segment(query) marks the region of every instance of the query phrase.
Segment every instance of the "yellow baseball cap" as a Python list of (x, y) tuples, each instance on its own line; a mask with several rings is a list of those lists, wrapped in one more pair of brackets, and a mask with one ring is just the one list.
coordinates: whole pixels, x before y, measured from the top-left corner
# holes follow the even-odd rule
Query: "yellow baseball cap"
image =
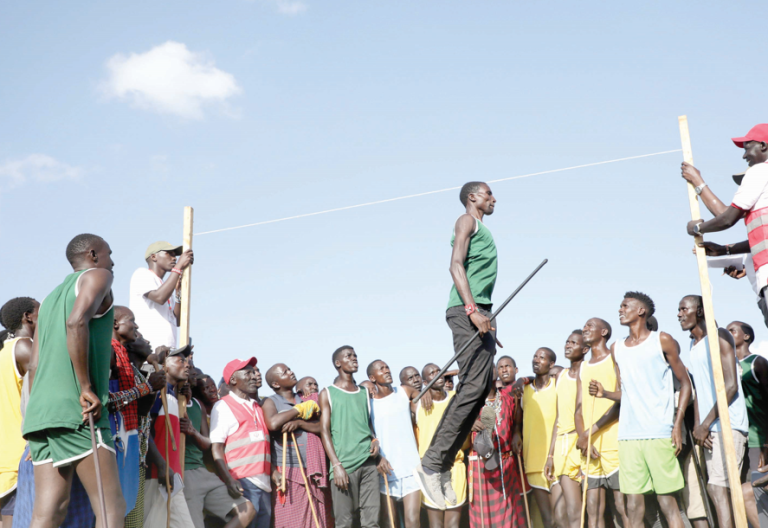
[(166, 251), (174, 254), (179, 257), (182, 253), (183, 246), (175, 246), (166, 241), (158, 241), (151, 244), (147, 249), (145, 253), (145, 260), (151, 256), (161, 251)]

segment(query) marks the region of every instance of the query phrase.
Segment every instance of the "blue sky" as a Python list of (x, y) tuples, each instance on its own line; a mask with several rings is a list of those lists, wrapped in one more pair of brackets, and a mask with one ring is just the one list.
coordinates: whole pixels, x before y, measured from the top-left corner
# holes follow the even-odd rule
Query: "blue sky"
[[(0, 298), (28, 295), (41, 299), (69, 272), (63, 249), (75, 234), (95, 231), (111, 244), (116, 262), (114, 291), (119, 302), (127, 303), (129, 279), (151, 241), (181, 241), (183, 205), (193, 205), (199, 232), (510, 176), (680, 148), (677, 115), (689, 115), (695, 160), (714, 192), (727, 202), (736, 189), (729, 175), (744, 169), (741, 153), (729, 140), (768, 118), (763, 105), (768, 78), (760, 49), (768, 5), (742, 2), (579, 2), (343, 2), (308, 0), (226, 0), (219, 2), (10, 2), (0, 20), (0, 242), (5, 249)], [(192, 320), (197, 365), (218, 377), (227, 359), (256, 355), (263, 370), (279, 360), (327, 385), (335, 376), (329, 354), (342, 343), (356, 346), (363, 367), (379, 357), (398, 370), (408, 364), (442, 363), (453, 354), (444, 312), (451, 283), (448, 268), (452, 225), (462, 210), (456, 191), (195, 238)], [(499, 338), (526, 374), (535, 348), (548, 345), (560, 353), (568, 333), (594, 315), (607, 319), (621, 337), (616, 310), (626, 290), (643, 290), (655, 299), (661, 326), (688, 348), (675, 317), (679, 298), (700, 288), (685, 224), (689, 217), (685, 185), (679, 175), (680, 152), (661, 156), (495, 184), (497, 212), (486, 221), (499, 247), (499, 276), (495, 297), (499, 304), (544, 257), (551, 261), (499, 318)], [(716, 316), (722, 325), (739, 318), (755, 326), (759, 341), (768, 340), (750, 285), (713, 274)], [(743, 225), (710, 239), (733, 242), (746, 239)]]

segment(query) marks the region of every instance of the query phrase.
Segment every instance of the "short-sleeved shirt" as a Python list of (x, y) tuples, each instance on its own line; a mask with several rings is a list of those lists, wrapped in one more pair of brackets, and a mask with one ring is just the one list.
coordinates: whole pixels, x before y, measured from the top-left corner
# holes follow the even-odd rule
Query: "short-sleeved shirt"
[[(236, 432), (239, 426), (239, 422), (225, 400), (219, 400), (212, 409), (209, 439), (213, 443), (218, 443), (225, 444), (228, 437)], [(247, 407), (249, 411), (257, 416), (257, 420), (263, 428), (265, 435), (269, 434), (267, 430), (262, 410), (259, 404), (252, 399), (246, 400), (241, 398), (232, 392), (228, 394), (239, 404)], [(259, 475), (251, 477), (247, 477), (248, 480), (264, 491), (271, 492), (270, 475)]]
[[(745, 174), (741, 184), (735, 194), (731, 204), (734, 207), (746, 212), (768, 208), (768, 163), (759, 163), (749, 168)], [(758, 291), (768, 284), (768, 266), (761, 266), (756, 273), (757, 277)]]
[(146, 294), (159, 288), (163, 285), (163, 281), (153, 272), (147, 268), (139, 268), (133, 274), (130, 281), (129, 300), (129, 307), (133, 313), (137, 324), (143, 336), (150, 344), (153, 350), (160, 346), (167, 346), (174, 349), (177, 345), (177, 325), (174, 313), (174, 294), (163, 304), (156, 303), (147, 298)]

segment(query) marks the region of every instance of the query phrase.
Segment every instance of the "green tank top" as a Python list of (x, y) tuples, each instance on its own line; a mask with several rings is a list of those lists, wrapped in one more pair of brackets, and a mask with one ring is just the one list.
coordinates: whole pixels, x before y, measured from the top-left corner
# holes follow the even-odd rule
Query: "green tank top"
[[(370, 405), (367, 389), (358, 388), (357, 392), (352, 393), (332, 385), (327, 387), (329, 400), (331, 407), (331, 434), (333, 446), (337, 456), (345, 471), (349, 474), (360, 468), (370, 456), (370, 446), (373, 436), (369, 425)], [(333, 468), (331, 468), (329, 478), (333, 480)]]
[[(205, 466), (202, 450), (192, 441), (187, 441), (186, 445), (184, 466), (186, 470), (198, 469)], [(187, 416), (194, 428), (199, 432), (201, 429), (203, 414), (201, 406), (197, 400), (192, 397), (191, 404), (187, 406)]]
[(741, 380), (748, 416), (749, 425), (748, 442), (748, 447), (762, 447), (766, 442), (766, 431), (768, 431), (768, 402), (763, 396), (754, 368), (753, 363), (759, 356), (755, 354), (751, 354), (739, 362), (742, 372)]
[[(38, 336), (38, 363), (27, 407), (23, 431), (24, 435), (51, 428), (61, 428), (76, 429), (83, 424), (82, 407), (79, 402), (80, 388), (68, 351), (66, 322), (74, 306), (78, 279), (89, 269), (69, 274), (62, 283), (45, 298), (39, 309), (37, 330)], [(107, 405), (109, 393), (110, 362), (112, 351), (111, 345), (114, 317), (114, 310), (111, 306), (107, 312), (90, 320), (89, 329), (88, 368), (93, 392), (100, 398), (103, 408), (100, 419), (96, 425), (101, 428), (109, 428)]]
[[(476, 220), (477, 229), (470, 239), (464, 266), (471, 292), (476, 304), (492, 304), (491, 298), (497, 275), (497, 249), (491, 233), (487, 227), (480, 221)], [(461, 299), (454, 283), (450, 293), (448, 308), (467, 304)], [(455, 232), (451, 239), (451, 247), (453, 247), (455, 236)]]

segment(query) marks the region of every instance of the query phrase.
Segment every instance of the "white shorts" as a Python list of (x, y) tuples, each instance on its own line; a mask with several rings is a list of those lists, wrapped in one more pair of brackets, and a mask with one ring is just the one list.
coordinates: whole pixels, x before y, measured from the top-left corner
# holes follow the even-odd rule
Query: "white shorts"
[[(712, 450), (704, 448), (704, 456), (708, 477), (708, 484), (724, 487), (730, 487), (728, 478), (724, 447), (722, 440), (722, 432), (710, 432), (710, 437), (712, 441)], [(736, 458), (738, 465), (738, 473), (740, 474), (747, 442), (747, 435), (740, 431), (734, 429), (732, 432)]]
[[(416, 477), (413, 475), (409, 475), (399, 479), (392, 477), (388, 477), (389, 492), (390, 496), (397, 499), (401, 499), (406, 496), (412, 493), (420, 490)], [(380, 475), (380, 491), (382, 495), (387, 493), (384, 477)]]

